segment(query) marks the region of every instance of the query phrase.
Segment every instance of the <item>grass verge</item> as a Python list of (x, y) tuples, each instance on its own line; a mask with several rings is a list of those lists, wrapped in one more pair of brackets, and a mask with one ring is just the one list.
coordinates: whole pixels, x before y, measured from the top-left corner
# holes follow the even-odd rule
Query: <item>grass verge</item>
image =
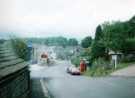
[(135, 62), (129, 62), (127, 63), (120, 63), (118, 64), (116, 69), (114, 68), (107, 68), (103, 67), (99, 66), (101, 67), (97, 66), (96, 67), (94, 66), (90, 68), (89, 67), (87, 71), (82, 74), (86, 76), (98, 77), (102, 76), (106, 76), (111, 75), (109, 74), (115, 71), (126, 67), (131, 66), (135, 64)]

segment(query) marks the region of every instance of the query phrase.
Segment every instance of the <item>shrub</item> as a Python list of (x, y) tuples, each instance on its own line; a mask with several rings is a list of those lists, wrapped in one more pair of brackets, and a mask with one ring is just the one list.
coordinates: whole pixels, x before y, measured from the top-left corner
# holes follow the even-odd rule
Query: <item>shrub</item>
[(96, 59), (100, 57), (104, 57), (106, 53), (105, 52), (105, 47), (103, 43), (101, 42), (97, 42), (96, 40), (92, 45), (91, 53), (92, 61), (95, 59)]
[(93, 63), (93, 66), (88, 69), (84, 74), (88, 76), (104, 76), (109, 75), (112, 71), (113, 73), (113, 68), (111, 68), (108, 61), (107, 61), (103, 58), (97, 58), (99, 59), (95, 59)]
[(85, 37), (81, 42), (81, 46), (84, 48), (87, 48), (91, 46), (92, 40), (93, 39), (89, 36)]
[(75, 56), (71, 58), (71, 63), (77, 67), (80, 65), (80, 57), (79, 56), (75, 57)]
[(130, 52), (135, 51), (135, 38), (131, 38), (133, 39), (127, 39), (125, 44), (124, 51), (125, 53), (129, 53)]
[(112, 71), (113, 73), (113, 69), (106, 69), (105, 67), (99, 66), (92, 66), (91, 68), (87, 70), (84, 74), (88, 76), (104, 76), (109, 75)]
[(97, 58), (99, 59), (95, 59), (93, 63), (93, 66), (98, 67), (110, 68), (110, 62), (105, 60), (104, 58)]
[(121, 60), (121, 62), (134, 62), (135, 60), (135, 54), (126, 54), (128, 55), (124, 55), (124, 56)]
[(18, 56), (26, 61), (30, 60), (29, 59), (28, 55), (29, 53), (27, 45), (22, 39), (12, 39), (11, 41), (15, 52)]

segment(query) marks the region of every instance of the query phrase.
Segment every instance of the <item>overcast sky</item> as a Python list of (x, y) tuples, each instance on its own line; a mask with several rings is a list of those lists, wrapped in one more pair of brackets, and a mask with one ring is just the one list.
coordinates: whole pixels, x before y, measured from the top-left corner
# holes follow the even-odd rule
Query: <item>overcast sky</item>
[(135, 15), (135, 0), (0, 0), (0, 33), (7, 32), (11, 32), (19, 35), (24, 37), (25, 36), (29, 37), (32, 36), (41, 37), (54, 36), (58, 36), (75, 37), (82, 38), (89, 35), (90, 36), (94, 36), (96, 26), (99, 24), (103, 23), (104, 21), (121, 20), (123, 21), (128, 19)]

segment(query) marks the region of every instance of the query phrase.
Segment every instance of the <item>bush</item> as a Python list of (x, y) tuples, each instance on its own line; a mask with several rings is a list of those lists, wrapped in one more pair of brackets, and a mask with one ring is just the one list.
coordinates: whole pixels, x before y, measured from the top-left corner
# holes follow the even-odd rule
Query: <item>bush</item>
[(0, 39), (0, 44), (2, 44), (6, 41), (4, 39)]
[(102, 66), (93, 66), (85, 72), (84, 75), (91, 76), (104, 76), (109, 75), (112, 71), (113, 73), (113, 69), (108, 69)]
[(135, 54), (126, 54), (128, 55), (124, 55), (124, 56), (121, 60), (121, 62), (135, 62)]
[(75, 57), (75, 56), (71, 58), (71, 63), (77, 67), (80, 65), (80, 57), (79, 56)]
[(89, 48), (85, 48), (80, 52), (80, 56), (83, 56), (81, 57), (86, 56), (90, 56), (91, 54), (91, 47), (87, 47)]
[(113, 68), (111, 68), (110, 64), (109, 66), (109, 61), (107, 61), (103, 58), (97, 58), (99, 59), (95, 59), (93, 63), (93, 66), (88, 69), (84, 74), (88, 76), (104, 76), (109, 75), (112, 71), (113, 73)]
[(19, 39), (12, 39), (11, 41), (15, 52), (18, 56), (26, 61), (30, 60), (29, 59), (28, 55), (29, 53), (27, 45), (23, 40)]
[(129, 52), (135, 51), (135, 38), (131, 38), (133, 39), (128, 39), (126, 40), (124, 52), (127, 53), (131, 53)]
[(96, 59), (100, 57), (104, 57), (106, 53), (105, 52), (105, 47), (103, 43), (101, 42), (99, 42), (95, 41), (92, 45), (91, 54), (92, 62), (95, 58)]
[(110, 68), (111, 66), (110, 67), (110, 62), (105, 60), (104, 58), (97, 58), (99, 59), (95, 59), (93, 63), (93, 66), (98, 67)]
[(85, 37), (81, 42), (81, 46), (84, 48), (87, 48), (91, 46), (92, 40), (93, 39), (89, 36)]

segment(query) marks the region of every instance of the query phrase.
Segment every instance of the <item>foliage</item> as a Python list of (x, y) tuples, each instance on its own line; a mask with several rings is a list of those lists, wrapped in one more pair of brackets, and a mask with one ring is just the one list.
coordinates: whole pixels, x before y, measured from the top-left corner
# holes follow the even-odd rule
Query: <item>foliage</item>
[(78, 53), (80, 54), (76, 54), (71, 57), (71, 62), (72, 64), (77, 66), (77, 68), (80, 64), (80, 60), (83, 59), (85, 59), (87, 63), (87, 66), (91, 66), (91, 48), (89, 47), (90, 48), (85, 48), (82, 50), (80, 50), (82, 51)]
[(124, 56), (121, 60), (122, 64), (124, 61), (124, 63), (129, 62), (135, 62), (135, 55), (131, 54), (128, 54), (124, 55)]
[(97, 58), (100, 57), (104, 57), (106, 53), (105, 52), (105, 47), (103, 43), (101, 42), (99, 42), (95, 41), (96, 42), (93, 42), (92, 47), (91, 51), (92, 49), (91, 54), (91, 59), (92, 61)]
[(125, 45), (123, 52), (125, 53), (129, 53), (133, 51), (135, 51), (135, 38), (130, 39), (132, 38), (128, 39), (126, 39), (126, 41), (124, 45)]
[(107, 69), (107, 68), (111, 68), (110, 64), (108, 63), (110, 62), (105, 59), (100, 57), (96, 59), (95, 59), (93, 63), (93, 66), (99, 67), (103, 67)]
[(68, 41), (68, 45), (71, 46), (77, 46), (78, 45), (78, 41), (74, 38), (70, 38)]
[(71, 59), (71, 63), (77, 67), (80, 65), (80, 58), (82, 57), (77, 56), (73, 56)]
[(128, 21), (123, 22), (119, 21), (113, 22), (106, 22), (100, 26), (100, 24), (96, 29), (95, 38), (93, 42), (92, 43), (91, 48), (91, 52), (89, 58), (90, 56), (93, 63), (93, 66), (85, 73), (86, 75), (95, 76), (101, 76), (108, 75), (115, 70), (129, 66), (129, 63), (121, 63), (116, 66), (118, 66), (117, 69), (115, 69), (111, 66), (106, 58), (108, 58), (109, 60), (108, 54), (109, 50), (112, 50), (116, 52), (120, 52), (124, 53), (124, 57), (121, 58), (123, 58), (122, 61), (131, 62), (131, 61), (133, 62), (135, 61), (135, 57), (133, 53), (135, 50), (135, 16)]
[(134, 46), (135, 42), (134, 40), (135, 38), (134, 36), (133, 38), (134, 34), (133, 36), (134, 32), (133, 34), (134, 31), (132, 27), (129, 23), (130, 22), (118, 22), (120, 21), (116, 22), (103, 24), (103, 29), (104, 35), (103, 39), (104, 37), (103, 41), (107, 50), (108, 49), (115, 51), (118, 51), (125, 52), (125, 53), (131, 50), (135, 50)]
[(77, 46), (78, 45), (78, 41), (74, 38), (72, 38), (68, 40), (67, 38), (63, 37), (59, 36), (61, 37), (54, 37), (40, 38), (29, 38), (25, 39), (29, 42), (29, 41), (33, 43), (44, 44), (50, 46), (60, 46), (64, 47), (69, 46)]
[(95, 41), (98, 41), (103, 38), (103, 34), (102, 29), (100, 25), (98, 25), (96, 29), (95, 36)]
[(130, 28), (129, 35), (130, 38), (134, 38), (135, 36), (135, 16), (133, 16), (127, 23)]
[(4, 39), (0, 39), (0, 44), (2, 44), (7, 40)]
[(85, 56), (90, 56), (91, 54), (91, 47), (87, 47), (89, 48), (85, 48), (80, 52), (80, 56), (84, 57)]
[(104, 43), (107, 49), (110, 49), (114, 51), (121, 51), (124, 47), (125, 40), (128, 35), (128, 31), (129, 31), (127, 27), (126, 29), (126, 25), (124, 23), (117, 21), (119, 22), (107, 23), (108, 24), (103, 24), (104, 39)]
[(16, 53), (18, 56), (26, 61), (29, 59), (28, 56), (29, 53), (28, 48), (25, 42), (21, 39), (12, 39), (11, 41), (14, 49)]
[(110, 74), (110, 73), (114, 71), (113, 67), (112, 69), (110, 65), (109, 67), (109, 62), (102, 58), (97, 58), (99, 59), (95, 59), (93, 63), (93, 66), (88, 69), (84, 74), (88, 76), (105, 76)]
[[(132, 26), (133, 24), (133, 18), (132, 21), (131, 23), (131, 20), (129, 22), (125, 21), (127, 22), (122, 22), (118, 21), (109, 23), (110, 22), (104, 22), (106, 23), (102, 24), (102, 30), (100, 25), (97, 27), (94, 41), (92, 45), (92, 59), (96, 59), (96, 58), (105, 56), (108, 57), (107, 54), (108, 56), (108, 51), (110, 50), (117, 51), (115, 52), (119, 51), (125, 53), (126, 53), (130, 50), (135, 50), (134, 46), (135, 42), (133, 41), (134, 39), (134, 37), (131, 37), (134, 33), (131, 34), (132, 31), (133, 33), (133, 29), (131, 25), (132, 22)], [(103, 33), (100, 33), (101, 32)]]
[(95, 36), (95, 38), (92, 44), (91, 55), (91, 59), (92, 61), (97, 58), (100, 57), (106, 56), (105, 55), (105, 46), (103, 40), (103, 32), (101, 26), (99, 26), (101, 25), (97, 26)]
[(56, 41), (59, 46), (66, 47), (67, 43), (68, 43), (66, 38), (62, 37), (58, 37), (58, 39), (56, 39)]
[(86, 37), (82, 40), (81, 45), (83, 48), (87, 48), (91, 46), (92, 40), (93, 39), (89, 36)]
[(111, 69), (107, 69), (103, 67), (97, 67), (93, 66), (85, 72), (84, 75), (89, 76), (95, 77), (106, 76), (113, 72), (115, 70)]
[(126, 63), (120, 63), (117, 65), (117, 69), (104, 67), (105, 66), (93, 66), (88, 69), (84, 74), (84, 75), (89, 76), (96, 77), (107, 76), (111, 74), (113, 72), (120, 69), (130, 66), (134, 64), (135, 64), (135, 62), (130, 62)]

